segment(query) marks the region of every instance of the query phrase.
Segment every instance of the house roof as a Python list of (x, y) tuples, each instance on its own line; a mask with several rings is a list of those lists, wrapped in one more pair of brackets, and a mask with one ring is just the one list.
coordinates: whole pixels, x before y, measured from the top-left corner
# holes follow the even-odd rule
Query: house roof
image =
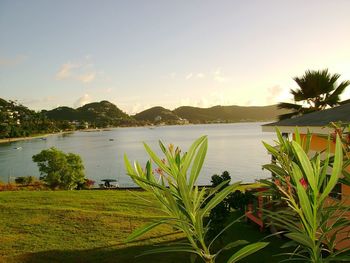
[(263, 131), (275, 131), (275, 127), (277, 127), (283, 132), (292, 132), (296, 127), (300, 127), (299, 129), (300, 131), (309, 129), (311, 132), (318, 133), (328, 133), (329, 129), (325, 128), (325, 126), (332, 122), (340, 122), (350, 123), (350, 103), (348, 103), (332, 108), (307, 114), (297, 117), (289, 119), (282, 120), (277, 122), (269, 123), (261, 126)]

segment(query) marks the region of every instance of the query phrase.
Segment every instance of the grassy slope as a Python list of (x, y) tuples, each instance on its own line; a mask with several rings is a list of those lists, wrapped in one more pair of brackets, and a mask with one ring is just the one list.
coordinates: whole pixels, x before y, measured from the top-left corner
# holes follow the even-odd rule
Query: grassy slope
[[(130, 191), (106, 191), (76, 191), (0, 192), (0, 262), (121, 262), (155, 262), (159, 263), (166, 262), (189, 262), (188, 255), (183, 254), (161, 255), (135, 258), (139, 253), (150, 248), (155, 244), (177, 240), (182, 238), (181, 234), (172, 234), (172, 229), (166, 226), (159, 227), (154, 231), (146, 235), (139, 241), (133, 243), (125, 244), (123, 242), (133, 229), (147, 222), (154, 216), (159, 215), (159, 212), (155, 206), (145, 206), (146, 202), (134, 196)], [(238, 236), (242, 239), (258, 240), (264, 236), (254, 227), (240, 223), (232, 228), (227, 236), (228, 240)], [(244, 262), (278, 262), (270, 255), (279, 251), (280, 240), (274, 240), (272, 244), (260, 254), (249, 258)], [(147, 193), (137, 191), (137, 194), (145, 198), (149, 197)]]

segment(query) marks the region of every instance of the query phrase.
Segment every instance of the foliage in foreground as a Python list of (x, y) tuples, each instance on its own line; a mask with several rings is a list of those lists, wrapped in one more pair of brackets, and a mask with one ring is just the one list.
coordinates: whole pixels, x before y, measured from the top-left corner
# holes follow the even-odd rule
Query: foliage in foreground
[(44, 150), (37, 154), (32, 157), (33, 161), (37, 163), (39, 168), (40, 174), (42, 175), (41, 179), (47, 183), (50, 188), (54, 189), (56, 188), (70, 190), (77, 188), (78, 185), (84, 184), (85, 180), (85, 175), (84, 168), (82, 160), (80, 156), (72, 153), (67, 154), (53, 147), (52, 148)]
[[(278, 192), (281, 198), (281, 203), (287, 204), (277, 211), (268, 210), (269, 215), (272, 219), (274, 225), (287, 232), (286, 236), (292, 240), (288, 245), (297, 247), (294, 252), (290, 254), (292, 259), (307, 262), (315, 262), (350, 261), (349, 250), (350, 248), (336, 249), (337, 245), (350, 237), (347, 236), (343, 238), (339, 233), (350, 227), (350, 221), (348, 217), (349, 208), (337, 200), (329, 201), (328, 196), (336, 185), (341, 175), (343, 162), (343, 154), (341, 142), (338, 135), (336, 139), (335, 152), (334, 157), (331, 158), (330, 149), (328, 149), (325, 155), (325, 159), (321, 160), (321, 153), (317, 153), (311, 159), (307, 154), (309, 148), (311, 135), (309, 133), (305, 140), (302, 140), (297, 130), (295, 131), (295, 140), (291, 141), (282, 137), (279, 131), (277, 131), (279, 141), (277, 147), (274, 147), (265, 143), (265, 147), (276, 158), (276, 163), (263, 166), (274, 174), (274, 187)], [(327, 176), (328, 171), (331, 170), (331, 175)]]
[[(215, 241), (225, 230), (224, 228), (217, 236), (206, 242), (207, 227), (204, 223), (205, 218), (211, 210), (227, 197), (230, 193), (238, 187), (239, 183), (233, 184), (218, 192), (228, 181), (223, 182), (209, 192), (204, 188), (200, 189), (196, 186), (196, 182), (201, 170), (207, 151), (207, 139), (205, 135), (196, 140), (192, 145), (187, 153), (182, 154), (178, 147), (175, 151), (171, 144), (168, 149), (160, 142), (160, 147), (166, 158), (165, 160), (161, 160), (151, 149), (147, 144), (144, 144), (146, 150), (152, 159), (158, 167), (156, 170), (160, 176), (157, 176), (152, 168), (151, 161), (147, 162), (146, 168), (143, 170), (139, 163), (135, 162), (133, 167), (125, 155), (125, 164), (128, 175), (132, 178), (135, 183), (155, 197), (161, 205), (161, 210), (165, 215), (154, 222), (136, 230), (126, 241), (130, 241), (138, 237), (161, 224), (167, 224), (184, 233), (188, 242), (180, 243), (175, 246), (160, 248), (149, 251), (143, 254), (161, 253), (164, 252), (187, 252), (192, 254), (193, 262), (197, 256), (201, 258), (206, 262), (215, 262), (216, 257), (224, 250), (244, 245), (244, 247), (240, 249), (229, 258), (228, 262), (236, 262), (268, 245), (268, 242), (259, 242), (247, 245), (248, 242), (244, 240), (237, 240), (225, 246), (214, 254), (212, 250), (212, 246)], [(205, 201), (212, 197), (210, 201)]]

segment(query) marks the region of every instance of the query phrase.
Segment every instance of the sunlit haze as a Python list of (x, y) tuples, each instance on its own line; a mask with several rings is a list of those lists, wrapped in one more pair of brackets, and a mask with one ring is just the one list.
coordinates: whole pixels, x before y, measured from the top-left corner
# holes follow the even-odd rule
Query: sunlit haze
[[(9, 1), (1, 0), (0, 5), (0, 98), (16, 100), (33, 109), (51, 109), (58, 106), (77, 107), (92, 101), (109, 100), (128, 113), (132, 114), (152, 106), (160, 105), (170, 109), (185, 105), (204, 107), (219, 105), (269, 105), (281, 101), (291, 101), (289, 89), (297, 87), (292, 77), (303, 75), (306, 69), (320, 69), (329, 68), (330, 72), (341, 74), (341, 80), (350, 79), (350, 0), (321, 1), (187, 1), (168, 1), (162, 0), (136, 1)], [(350, 87), (342, 97), (350, 99)]]

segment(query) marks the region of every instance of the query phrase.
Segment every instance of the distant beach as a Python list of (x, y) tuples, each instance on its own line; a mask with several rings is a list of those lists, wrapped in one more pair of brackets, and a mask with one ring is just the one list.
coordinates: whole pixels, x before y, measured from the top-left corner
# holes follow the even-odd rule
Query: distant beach
[(32, 136), (24, 137), (8, 138), (0, 139), (0, 144), (3, 143), (7, 143), (19, 141), (28, 140), (36, 139), (45, 138), (52, 135), (60, 134), (71, 133), (75, 131), (64, 131), (66, 132), (61, 132), (46, 134), (34, 135)]

